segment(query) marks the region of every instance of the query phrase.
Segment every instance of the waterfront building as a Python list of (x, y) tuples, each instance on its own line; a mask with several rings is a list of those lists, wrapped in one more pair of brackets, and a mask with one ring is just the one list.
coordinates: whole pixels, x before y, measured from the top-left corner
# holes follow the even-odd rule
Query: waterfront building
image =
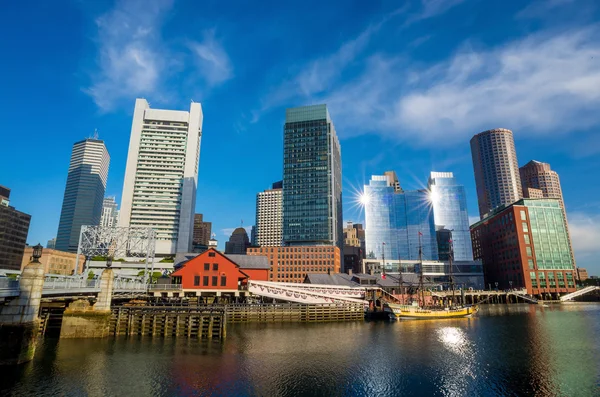
[(136, 227), (153, 228), (156, 232), (156, 254), (160, 256), (172, 255), (177, 252), (189, 252), (192, 247), (196, 196), (203, 116), (200, 103), (191, 102), (190, 111), (183, 111), (152, 109), (146, 100), (137, 98), (135, 105), (123, 189), (119, 225), (125, 227)]
[[(386, 274), (398, 276), (401, 271), (403, 281), (420, 273), (418, 260), (370, 259), (363, 260), (363, 265), (360, 272), (375, 275)], [(481, 261), (477, 260), (469, 261), (452, 261), (452, 274), (455, 284), (455, 288), (472, 288), (478, 290), (484, 289), (484, 275)], [(441, 261), (423, 260), (423, 272), (425, 277), (432, 282), (441, 285), (444, 290), (450, 288), (450, 264), (448, 260)]]
[(251, 245), (246, 230), (242, 227), (237, 227), (232, 233), (229, 239), (225, 245), (225, 254), (234, 254), (245, 255), (247, 248)]
[(523, 190), (524, 198), (553, 198), (559, 200), (562, 209), (568, 236), (569, 245), (571, 249), (573, 264), (576, 269), (576, 264), (570, 236), (566, 211), (564, 203), (560, 181), (558, 174), (552, 170), (550, 164), (532, 160), (525, 165), (519, 168), (520, 176)]
[(287, 109), (284, 129), (283, 200), (283, 245), (292, 246), (336, 245), (341, 252), (343, 243), (342, 231), (343, 225), (342, 206), (341, 150), (335, 128), (326, 105), (314, 105)]
[(523, 197), (522, 188), (512, 130), (498, 128), (476, 134), (470, 141), (480, 215), (481, 219), (491, 211), (503, 205), (509, 205)]
[(47, 241), (47, 243), (46, 248), (51, 249), (55, 249), (56, 243), (56, 238), (53, 238)]
[[(453, 231), (443, 228), (436, 230), (436, 237), (438, 249), (438, 259), (441, 261), (448, 261), (451, 253), (452, 247), (451, 248), (452, 238)], [(470, 243), (470, 236), (469, 241)]]
[[(473, 259), (466, 195), (464, 185), (458, 184), (452, 172), (431, 172), (428, 182), (428, 188), (433, 211), (435, 225), (437, 230), (444, 229), (451, 231), (452, 246), (455, 261), (472, 261)], [(440, 251), (448, 252), (450, 251), (440, 246), (440, 242), (443, 246), (448, 244), (448, 240), (444, 241), (440, 241), (440, 234), (438, 234), (438, 256)]]
[(438, 252), (433, 211), (431, 205), (430, 195), (427, 190), (405, 191), (399, 186), (391, 173), (381, 175), (372, 175), (368, 185), (364, 186), (364, 197), (366, 228), (365, 234), (366, 244), (366, 257), (372, 259), (419, 259), (419, 235), (421, 240), (423, 259), (428, 260), (438, 260)]
[(529, 294), (546, 297), (550, 294), (556, 296), (575, 291), (575, 275), (562, 208), (558, 199), (522, 199), (512, 204), (498, 208), (487, 217), (471, 226), (474, 257), (482, 261), (486, 286), (494, 288), (504, 289), (511, 288), (526, 288)]
[(10, 189), (0, 185), (0, 269), (7, 270), (20, 270), (21, 262), (25, 248), (31, 217), (30, 215), (17, 210), (10, 205)]
[(277, 182), (272, 184), (272, 188), (264, 191), (257, 194), (256, 201), (256, 235), (253, 245), (260, 246), (278, 246), (282, 245), (283, 233), (283, 193), (282, 182)]
[(100, 222), (100, 226), (110, 228), (118, 226), (118, 221), (119, 213), (117, 204), (114, 196), (104, 198), (103, 202), (102, 213)]
[(110, 161), (110, 156), (103, 141), (95, 138), (89, 138), (78, 142), (73, 145), (57, 235), (56, 240), (56, 249), (68, 252), (77, 252), (81, 229), (84, 225), (98, 226), (101, 220), (104, 195), (106, 187)]
[[(76, 271), (77, 253), (65, 252), (47, 248), (42, 250), (42, 255), (38, 261), (44, 265), (44, 273), (47, 274), (72, 275), (81, 274), (83, 271), (83, 266), (85, 262), (85, 255), (79, 255), (79, 266)], [(27, 264), (31, 262), (34, 248), (29, 246), (25, 248), (21, 264), (21, 272)]]
[(193, 246), (196, 247), (196, 246), (207, 247), (211, 236), (212, 222), (205, 222), (203, 219), (203, 214), (195, 214), (194, 218), (193, 241)]
[(317, 245), (313, 246), (297, 246), (291, 247), (287, 246), (263, 247), (252, 247), (247, 249), (247, 255), (251, 255), (266, 256), (269, 262), (270, 267), (269, 276), (269, 281), (301, 283), (308, 273), (339, 273), (341, 264), (340, 257), (340, 249), (336, 246), (330, 246)]
[(181, 268), (171, 274), (172, 283), (181, 286), (181, 290), (174, 293), (183, 296), (220, 297), (228, 296), (232, 298), (245, 295), (244, 290), (248, 280), (267, 281), (269, 266), (267, 259), (263, 256), (255, 256), (223, 254), (213, 248), (183, 263)]
[(578, 280), (581, 282), (583, 282), (590, 278), (588, 275), (587, 269), (583, 268), (577, 268), (577, 272)]

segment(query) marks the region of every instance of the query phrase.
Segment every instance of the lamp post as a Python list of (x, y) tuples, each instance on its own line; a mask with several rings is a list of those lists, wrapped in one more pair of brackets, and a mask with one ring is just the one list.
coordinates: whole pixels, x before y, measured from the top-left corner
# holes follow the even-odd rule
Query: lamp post
[(491, 291), (491, 283), (488, 283), (488, 290)]
[(39, 260), (40, 257), (41, 259), (43, 248), (39, 242), (37, 245), (33, 247), (32, 259), (32, 263), (40, 263)]
[(512, 290), (512, 286), (513, 282), (512, 279), (510, 282), (509, 280), (509, 285), (511, 290)]
[(496, 291), (498, 288), (498, 282), (495, 282)]

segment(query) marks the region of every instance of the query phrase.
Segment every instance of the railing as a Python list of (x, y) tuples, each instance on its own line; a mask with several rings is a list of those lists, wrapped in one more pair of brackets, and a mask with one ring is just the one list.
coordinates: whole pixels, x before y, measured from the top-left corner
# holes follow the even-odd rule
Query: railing
[(182, 285), (180, 284), (152, 284), (148, 286), (148, 290), (151, 291), (165, 291), (182, 290)]
[(600, 287), (596, 286), (589, 286), (571, 293), (560, 297), (560, 301), (562, 302), (570, 300), (579, 296), (581, 296), (594, 291), (598, 289), (600, 291)]
[(19, 281), (17, 280), (4, 277), (3, 277), (1, 278), (0, 279), (0, 289), (8, 289), (10, 290), (19, 288)]
[(44, 290), (69, 289), (95, 289), (99, 288), (99, 280), (97, 279), (89, 280), (74, 276), (61, 276), (63, 277), (46, 276), (43, 287)]

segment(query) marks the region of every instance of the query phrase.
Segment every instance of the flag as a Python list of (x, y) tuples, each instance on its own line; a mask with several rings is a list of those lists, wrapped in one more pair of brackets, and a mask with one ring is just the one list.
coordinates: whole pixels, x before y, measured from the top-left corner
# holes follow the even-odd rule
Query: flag
[(386, 279), (386, 275), (384, 272), (381, 276), (382, 280), (385, 280)]
[(423, 235), (419, 230), (418, 235), (422, 236)]
[(449, 243), (452, 243), (453, 242), (451, 238), (449, 241)]

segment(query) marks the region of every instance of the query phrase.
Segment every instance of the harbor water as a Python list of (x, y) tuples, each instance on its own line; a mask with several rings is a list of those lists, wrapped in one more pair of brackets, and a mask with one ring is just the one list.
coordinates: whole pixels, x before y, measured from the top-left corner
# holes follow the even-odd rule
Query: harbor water
[(207, 341), (143, 337), (109, 338), (100, 340), (46, 339), (39, 342), (34, 361), (17, 367), (2, 368), (0, 395), (23, 396), (368, 396), (600, 396), (600, 304), (552, 305), (548, 307), (524, 305), (486, 305), (476, 317), (470, 319), (299, 324), (233, 324), (228, 327), (225, 341)]

